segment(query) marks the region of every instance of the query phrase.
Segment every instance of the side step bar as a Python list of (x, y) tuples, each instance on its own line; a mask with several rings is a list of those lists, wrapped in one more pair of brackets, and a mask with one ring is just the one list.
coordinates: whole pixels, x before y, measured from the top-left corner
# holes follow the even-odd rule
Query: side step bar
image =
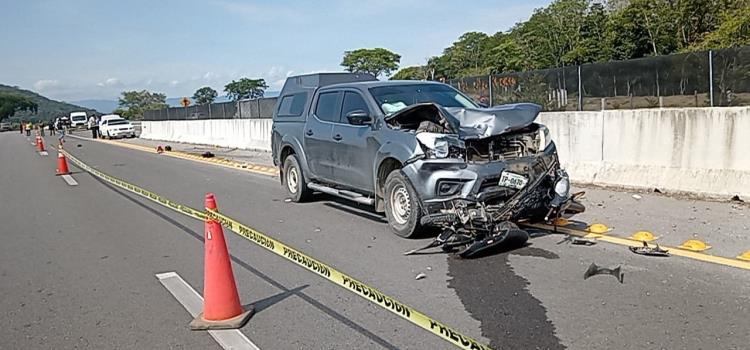
[(345, 190), (341, 190), (333, 188), (316, 183), (311, 182), (307, 184), (307, 187), (315, 191), (316, 191), (332, 195), (346, 199), (351, 200), (358, 203), (366, 205), (373, 205), (375, 201), (374, 198), (370, 198), (354, 192)]

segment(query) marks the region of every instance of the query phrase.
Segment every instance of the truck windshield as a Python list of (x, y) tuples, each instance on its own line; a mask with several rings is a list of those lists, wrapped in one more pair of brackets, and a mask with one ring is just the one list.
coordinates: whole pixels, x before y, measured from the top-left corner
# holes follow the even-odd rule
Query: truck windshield
[(478, 106), (465, 96), (456, 90), (448, 86), (436, 84), (414, 84), (412, 85), (402, 85), (375, 87), (369, 89), (382, 111), (387, 115), (392, 114), (410, 105), (418, 103), (432, 102), (444, 107), (478, 108)]
[(86, 120), (86, 116), (78, 115), (76, 116), (72, 116), (72, 120), (75, 121)]

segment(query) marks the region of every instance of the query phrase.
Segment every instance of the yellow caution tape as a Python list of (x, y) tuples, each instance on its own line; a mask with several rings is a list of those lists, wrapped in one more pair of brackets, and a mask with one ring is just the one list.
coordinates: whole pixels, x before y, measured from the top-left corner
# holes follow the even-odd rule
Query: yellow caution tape
[(63, 154), (80, 168), (109, 183), (153, 201), (187, 216), (200, 220), (214, 219), (232, 231), (254, 243), (284, 258), (385, 309), (438, 336), (459, 348), (466, 349), (491, 350), (491, 348), (479, 342), (432, 318), (362, 282), (347, 275), (322, 262), (307, 255), (283, 243), (216, 211), (211, 210), (203, 212), (197, 210), (170, 200), (155, 193), (104, 173), (89, 166), (66, 151), (60, 150)]

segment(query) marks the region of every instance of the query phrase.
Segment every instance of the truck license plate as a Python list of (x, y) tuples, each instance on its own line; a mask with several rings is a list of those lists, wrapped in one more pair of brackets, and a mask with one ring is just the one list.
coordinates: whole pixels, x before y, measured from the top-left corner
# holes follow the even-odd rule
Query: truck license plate
[(501, 175), (499, 182), (499, 186), (508, 187), (516, 189), (521, 189), (526, 186), (528, 180), (525, 176), (506, 171), (503, 171)]

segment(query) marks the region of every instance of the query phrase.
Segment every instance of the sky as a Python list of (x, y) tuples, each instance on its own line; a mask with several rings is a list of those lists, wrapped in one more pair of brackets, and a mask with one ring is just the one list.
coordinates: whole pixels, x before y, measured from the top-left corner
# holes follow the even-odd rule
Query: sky
[(278, 90), (289, 75), (326, 71), (342, 71), (340, 64), (344, 51), (361, 48), (383, 47), (402, 55), (400, 67), (424, 64), (429, 57), (439, 54), (467, 31), (481, 31), (489, 34), (510, 29), (515, 23), (527, 20), (535, 8), (546, 6), (550, 0), (496, 0), (452, 1), (430, 0), (331, 1), (153, 0), (63, 0), (53, 1), (31, 0), (0, 0), (0, 83), (32, 90), (54, 99), (69, 101), (92, 99), (116, 99), (122, 91), (144, 89), (165, 93), (170, 97), (190, 96), (201, 86), (211, 86), (222, 94), (223, 86), (231, 80), (244, 77), (265, 79), (271, 90)]

